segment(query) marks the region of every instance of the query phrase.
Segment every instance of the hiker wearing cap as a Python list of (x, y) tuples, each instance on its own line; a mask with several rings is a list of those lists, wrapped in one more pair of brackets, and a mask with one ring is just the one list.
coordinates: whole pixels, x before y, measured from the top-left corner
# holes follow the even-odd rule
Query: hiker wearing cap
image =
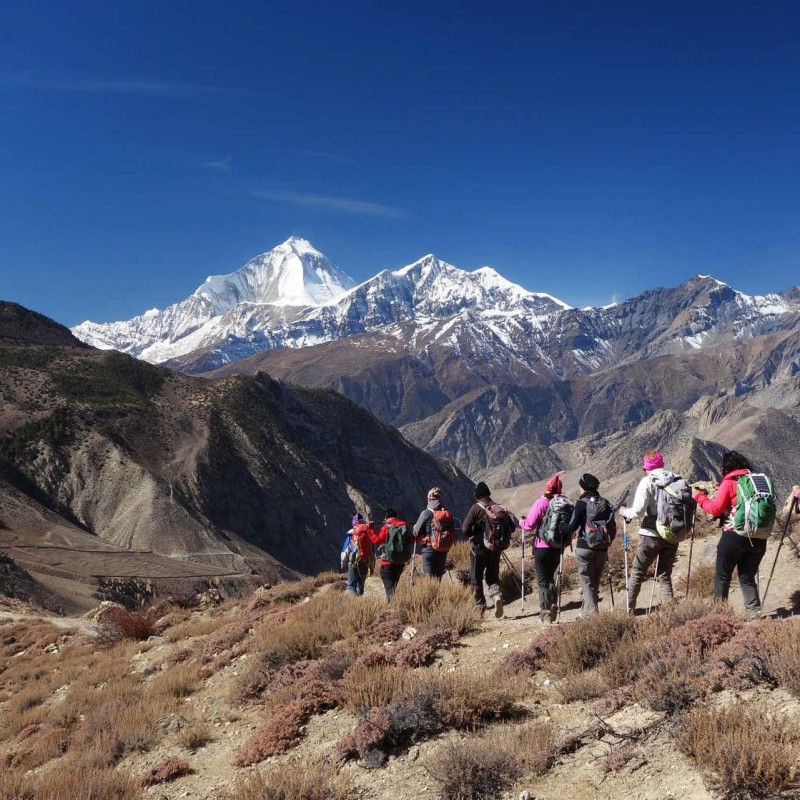
[[(441, 487), (434, 487), (429, 490), (427, 497), (428, 505), (421, 513), (413, 529), (414, 536), (421, 546), (422, 568), (423, 575), (435, 577), (441, 579), (446, 569), (447, 553), (455, 538), (455, 533), (452, 522), (452, 515), (448, 512), (443, 515), (442, 492)], [(442, 529), (446, 524), (447, 530)]]
[(553, 498), (562, 495), (562, 473), (558, 472), (549, 479), (542, 494), (534, 502), (527, 516), (520, 521), (520, 526), (523, 532), (534, 532), (534, 561), (539, 591), (540, 619), (542, 623), (555, 621), (558, 613), (557, 592), (555, 577), (563, 552), (564, 544), (548, 543), (540, 532), (540, 528), (545, 519)]
[[(583, 595), (581, 616), (587, 616), (598, 613), (599, 589), (602, 576), (608, 557), (608, 547), (615, 537), (616, 529), (610, 504), (598, 494), (600, 483), (597, 477), (586, 472), (578, 481), (583, 493), (575, 504), (571, 519), (566, 525), (562, 523), (559, 530), (566, 535), (578, 532), (575, 553), (575, 558)], [(587, 534), (587, 529), (596, 527), (596, 521), (602, 521), (606, 539), (599, 544), (592, 542)], [(601, 508), (603, 513), (598, 514), (596, 510)]]
[(736, 451), (730, 451), (723, 454), (721, 466), (723, 478), (713, 499), (709, 498), (704, 491), (696, 491), (694, 498), (700, 508), (709, 515), (723, 518), (722, 533), (718, 544), (713, 596), (715, 601), (727, 601), (733, 570), (737, 570), (747, 618), (757, 617), (761, 607), (757, 578), (760, 563), (765, 553), (770, 530), (754, 531), (749, 534), (737, 530), (736, 522), (738, 501), (738, 478), (752, 472), (752, 467), (748, 459)]
[(503, 602), (499, 583), (501, 550), (490, 550), (485, 546), (484, 539), (487, 509), (495, 505), (487, 485), (483, 482), (478, 482), (475, 491), (476, 502), (467, 512), (462, 527), (464, 536), (471, 542), (470, 559), (470, 581), (476, 603), (483, 613), (486, 607), (486, 599), (483, 586), (484, 578), (488, 586), (489, 598), (494, 600), (495, 616), (499, 618), (503, 616)]
[(642, 468), (645, 472), (636, 489), (633, 504), (629, 507), (622, 506), (620, 513), (628, 523), (638, 516), (642, 517), (639, 528), (637, 548), (634, 555), (627, 589), (628, 593), (628, 612), (634, 615), (637, 598), (650, 566), (656, 561), (655, 580), (660, 588), (661, 602), (673, 601), (672, 573), (677, 558), (678, 542), (670, 542), (660, 536), (656, 529), (657, 515), (657, 500), (658, 486), (669, 481), (674, 474), (664, 468), (664, 458), (659, 450), (648, 450), (643, 454)]
[(352, 596), (363, 596), (365, 582), (368, 574), (372, 551), (372, 546), (368, 530), (368, 526), (360, 513), (356, 513), (352, 520), (352, 527), (346, 534), (340, 558), (340, 563), (342, 572), (346, 571), (348, 579), (347, 587), (348, 593)]
[(373, 525), (369, 527), (369, 537), (373, 544), (378, 547), (378, 559), (380, 575), (386, 595), (387, 602), (391, 601), (406, 564), (410, 560), (415, 542), (412, 532), (408, 523), (398, 518), (397, 513), (393, 508), (387, 508), (384, 513), (384, 523), (378, 532)]

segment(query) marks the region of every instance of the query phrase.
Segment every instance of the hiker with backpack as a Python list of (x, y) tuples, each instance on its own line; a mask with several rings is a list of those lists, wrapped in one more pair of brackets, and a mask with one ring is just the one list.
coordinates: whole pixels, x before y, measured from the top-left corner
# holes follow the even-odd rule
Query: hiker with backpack
[(756, 617), (761, 610), (757, 575), (776, 516), (775, 495), (771, 480), (763, 474), (755, 474), (748, 459), (736, 451), (728, 451), (722, 457), (722, 480), (713, 499), (709, 498), (705, 492), (697, 491), (693, 498), (706, 514), (725, 518), (720, 539), (718, 543), (713, 597), (715, 601), (727, 601), (733, 570), (737, 570), (747, 618)]
[(555, 580), (556, 571), (562, 563), (564, 548), (571, 543), (571, 536), (563, 535), (559, 532), (559, 524), (563, 522), (568, 523), (572, 516), (573, 506), (562, 493), (562, 473), (558, 473), (549, 479), (542, 493), (533, 504), (527, 516), (521, 520), (520, 527), (523, 532), (534, 532), (534, 561), (539, 591), (540, 619), (542, 623), (554, 622), (558, 614), (558, 592)]
[(365, 583), (367, 577), (372, 556), (372, 544), (369, 532), (369, 527), (361, 514), (357, 513), (352, 520), (352, 528), (347, 532), (341, 553), (341, 571), (346, 571), (348, 576), (347, 591), (352, 596), (359, 596), (363, 595)]
[(583, 493), (576, 502), (569, 523), (559, 523), (559, 529), (562, 534), (571, 535), (577, 531), (578, 535), (575, 552), (575, 558), (583, 594), (581, 616), (585, 617), (598, 612), (599, 590), (604, 568), (608, 559), (608, 549), (616, 534), (616, 525), (612, 508), (609, 502), (599, 494), (600, 483), (597, 477), (586, 472), (578, 481)]
[(620, 513), (628, 524), (637, 516), (642, 517), (638, 533), (638, 540), (627, 588), (627, 610), (629, 614), (635, 614), (637, 598), (650, 566), (655, 562), (656, 567), (654, 580), (659, 584), (661, 603), (673, 601), (672, 573), (677, 558), (678, 544), (690, 532), (694, 516), (694, 503), (691, 497), (691, 489), (683, 478), (664, 468), (664, 457), (659, 450), (648, 450), (643, 455), (642, 468), (645, 474), (638, 483), (632, 506), (620, 508)]
[(429, 490), (427, 497), (428, 505), (421, 513), (413, 529), (413, 533), (416, 541), (421, 544), (422, 570), (423, 575), (435, 577), (441, 580), (446, 568), (447, 554), (454, 543), (456, 535), (451, 512), (442, 506), (442, 491), (440, 487), (434, 487)]
[(489, 588), (489, 596), (494, 602), (495, 617), (499, 618), (503, 617), (503, 600), (499, 583), (501, 554), (510, 544), (511, 536), (516, 526), (507, 510), (492, 500), (488, 486), (483, 482), (478, 482), (475, 491), (476, 502), (467, 512), (462, 525), (463, 534), (471, 542), (470, 557), (470, 581), (476, 603), (483, 613), (487, 605), (483, 587), (484, 577)]
[(387, 602), (391, 601), (406, 564), (410, 561), (414, 551), (415, 539), (410, 525), (397, 517), (397, 512), (391, 508), (387, 508), (384, 513), (384, 523), (378, 532), (371, 526), (369, 532), (369, 536), (373, 544), (379, 548), (378, 559), (381, 580), (385, 590)]

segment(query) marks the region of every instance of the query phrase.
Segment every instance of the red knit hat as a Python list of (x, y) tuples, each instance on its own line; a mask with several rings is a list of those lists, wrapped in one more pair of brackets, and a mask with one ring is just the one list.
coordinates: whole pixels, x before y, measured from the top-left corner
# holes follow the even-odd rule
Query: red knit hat
[(562, 490), (562, 483), (560, 473), (555, 473), (548, 481), (546, 485), (545, 494), (561, 494)]

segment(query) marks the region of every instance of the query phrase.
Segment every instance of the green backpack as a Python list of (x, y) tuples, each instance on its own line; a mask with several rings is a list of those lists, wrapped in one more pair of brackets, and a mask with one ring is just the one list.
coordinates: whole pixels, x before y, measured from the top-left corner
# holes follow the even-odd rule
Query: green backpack
[(749, 473), (739, 477), (737, 481), (737, 503), (732, 525), (736, 532), (749, 538), (768, 539), (772, 531), (776, 517), (776, 507), (774, 487), (770, 478), (763, 474), (757, 473)]
[(410, 560), (413, 554), (413, 537), (408, 523), (396, 519), (395, 522), (391, 524), (387, 522), (388, 532), (384, 550), (384, 558), (392, 563), (399, 564), (405, 564)]

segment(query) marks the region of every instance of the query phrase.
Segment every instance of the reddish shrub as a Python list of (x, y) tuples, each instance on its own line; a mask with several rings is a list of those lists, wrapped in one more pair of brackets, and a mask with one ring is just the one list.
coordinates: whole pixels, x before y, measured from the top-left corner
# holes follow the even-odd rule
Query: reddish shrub
[(156, 633), (156, 620), (152, 610), (141, 607), (132, 611), (119, 607), (110, 608), (98, 628), (96, 640), (100, 647), (111, 647), (124, 639), (140, 641), (145, 640)]
[(428, 664), (433, 660), (437, 650), (450, 648), (456, 644), (459, 639), (453, 630), (443, 629), (437, 629), (418, 636), (396, 649), (393, 654), (393, 661), (398, 666), (406, 666), (417, 668)]
[(554, 626), (546, 629), (534, 639), (533, 643), (527, 648), (521, 651), (516, 651), (509, 654), (502, 660), (498, 668), (501, 673), (516, 674), (534, 673), (542, 667), (552, 649), (560, 642), (564, 635), (564, 628)]
[(695, 651), (701, 657), (711, 650), (732, 638), (742, 626), (742, 622), (722, 613), (712, 613), (705, 616), (691, 620), (673, 631), (670, 636), (673, 642), (681, 647)]
[(165, 759), (156, 764), (146, 773), (141, 778), (142, 785), (147, 786), (170, 782), (182, 776), (192, 772), (188, 762), (184, 759), (172, 756)]

